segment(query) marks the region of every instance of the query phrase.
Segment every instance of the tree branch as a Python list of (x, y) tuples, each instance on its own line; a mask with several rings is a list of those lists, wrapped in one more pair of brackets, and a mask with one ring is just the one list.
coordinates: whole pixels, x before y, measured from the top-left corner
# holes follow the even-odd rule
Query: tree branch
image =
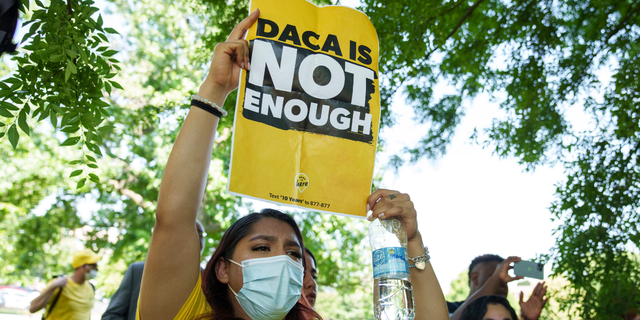
[(143, 208), (147, 208), (147, 204), (144, 203), (144, 198), (139, 194), (131, 190), (124, 187), (125, 185), (126, 180), (123, 180), (125, 179), (119, 181), (114, 179), (110, 179), (108, 182), (109, 185), (113, 186), (115, 190), (116, 190), (123, 195), (129, 197), (137, 205)]
[(627, 24), (626, 23), (629, 18), (634, 16), (640, 9), (640, 4), (634, 8), (630, 10), (614, 29), (610, 31), (608, 35), (605, 38), (602, 44), (590, 57), (587, 64), (582, 69), (571, 85), (570, 88), (574, 89), (581, 81), (595, 58), (605, 49), (612, 37), (622, 30)]
[(425, 56), (425, 60), (428, 60), (433, 53), (437, 50), (441, 48), (446, 42), (446, 41), (454, 35), (464, 23), (467, 18), (472, 15), (473, 11), (483, 2), (486, 0), (479, 0), (472, 6), (471, 6), (467, 12), (458, 23), (456, 26), (447, 36), (441, 43), (441, 44), (437, 46), (432, 50)]

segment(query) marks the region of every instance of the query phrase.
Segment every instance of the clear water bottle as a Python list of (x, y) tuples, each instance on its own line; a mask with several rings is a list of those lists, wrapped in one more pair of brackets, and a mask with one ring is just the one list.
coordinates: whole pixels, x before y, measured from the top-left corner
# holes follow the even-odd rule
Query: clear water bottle
[(413, 292), (409, 276), (408, 258), (406, 249), (407, 243), (406, 229), (402, 223), (396, 219), (381, 220), (377, 219), (369, 225), (369, 237), (372, 253), (374, 280), (374, 312), (376, 320), (413, 320), (415, 316)]

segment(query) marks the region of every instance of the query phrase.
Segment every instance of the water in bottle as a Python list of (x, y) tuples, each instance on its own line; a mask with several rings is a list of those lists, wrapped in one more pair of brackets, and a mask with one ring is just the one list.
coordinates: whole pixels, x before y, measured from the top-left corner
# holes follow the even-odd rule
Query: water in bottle
[(369, 236), (372, 252), (374, 280), (374, 312), (376, 320), (413, 320), (415, 316), (413, 293), (409, 276), (408, 258), (406, 250), (407, 242), (406, 230), (400, 221), (396, 219), (381, 220), (377, 219), (369, 225)]

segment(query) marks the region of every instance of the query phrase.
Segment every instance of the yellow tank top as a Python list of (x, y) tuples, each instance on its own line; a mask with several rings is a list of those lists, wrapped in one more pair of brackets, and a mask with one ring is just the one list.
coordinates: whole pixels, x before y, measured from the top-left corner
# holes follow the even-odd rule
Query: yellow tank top
[[(211, 312), (211, 309), (206, 300), (206, 298), (201, 288), (201, 273), (199, 272), (198, 280), (195, 286), (187, 300), (181, 308), (177, 315), (173, 318), (176, 320), (191, 320), (198, 316)], [(136, 320), (141, 320), (139, 312), (139, 307), (140, 299), (138, 299), (138, 309), (136, 313)]]

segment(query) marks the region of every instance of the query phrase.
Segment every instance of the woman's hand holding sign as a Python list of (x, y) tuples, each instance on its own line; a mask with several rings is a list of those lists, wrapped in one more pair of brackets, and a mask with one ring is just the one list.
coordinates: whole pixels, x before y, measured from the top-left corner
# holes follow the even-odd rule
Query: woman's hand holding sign
[[(377, 219), (386, 220), (391, 218), (395, 218), (401, 221), (405, 226), (407, 234), (407, 253), (408, 257), (413, 258), (426, 254), (421, 235), (418, 229), (417, 212), (409, 195), (392, 190), (378, 189), (369, 196), (367, 200), (367, 211), (371, 210), (372, 214), (367, 219), (371, 221)], [(448, 312), (446, 303), (441, 289), (435, 274), (429, 261), (428, 260), (422, 269), (414, 267), (410, 268), (410, 276), (414, 294), (415, 306), (415, 319), (448, 319)]]
[(216, 46), (208, 75), (199, 90), (198, 95), (215, 103), (220, 106), (222, 106), (228, 94), (237, 88), (241, 69), (250, 70), (249, 48), (248, 43), (244, 38), (247, 31), (259, 17), (260, 11), (257, 9), (233, 29), (226, 42), (220, 43)]
[[(156, 222), (145, 266), (139, 304), (139, 311), (142, 319), (173, 319), (189, 296), (198, 280), (200, 263), (199, 240), (195, 225), (196, 214), (204, 193), (214, 140), (219, 118), (195, 105), (190, 110), (173, 147), (162, 179), (156, 212)], [(246, 31), (258, 18), (260, 11), (256, 10), (233, 29), (227, 41), (216, 46), (209, 73), (199, 90), (199, 96), (221, 106), (229, 93), (237, 88), (241, 68), (249, 68), (249, 50), (247, 42), (243, 38)]]

